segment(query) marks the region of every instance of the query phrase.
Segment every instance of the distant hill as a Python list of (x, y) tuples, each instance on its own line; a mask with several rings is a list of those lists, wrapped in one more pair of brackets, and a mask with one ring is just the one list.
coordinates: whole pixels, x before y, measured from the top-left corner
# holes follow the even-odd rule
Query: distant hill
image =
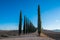
[(52, 30), (55, 32), (60, 32), (60, 30), (56, 29), (57, 30)]

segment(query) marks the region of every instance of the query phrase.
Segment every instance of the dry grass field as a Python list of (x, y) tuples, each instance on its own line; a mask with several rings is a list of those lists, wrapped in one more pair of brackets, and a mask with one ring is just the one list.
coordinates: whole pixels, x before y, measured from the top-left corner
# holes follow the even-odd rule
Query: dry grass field
[(60, 40), (60, 32), (55, 32), (48, 30), (44, 30), (43, 32), (46, 36), (47, 34), (49, 38), (50, 37), (56, 40)]
[(0, 29), (0, 40), (59, 40), (60, 38), (59, 39), (60, 35), (59, 37), (60, 33), (56, 33), (51, 31), (44, 30), (42, 34), (41, 32), (41, 36), (38, 36), (37, 31), (34, 33), (25, 34), (21, 34), (19, 37), (18, 32), (17, 30), (9, 31), (1, 31)]

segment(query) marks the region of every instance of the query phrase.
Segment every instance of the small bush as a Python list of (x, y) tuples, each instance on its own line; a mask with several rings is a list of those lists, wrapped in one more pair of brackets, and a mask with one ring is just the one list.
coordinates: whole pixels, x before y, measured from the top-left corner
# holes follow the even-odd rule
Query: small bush
[(8, 37), (8, 35), (1, 35), (1, 37)]

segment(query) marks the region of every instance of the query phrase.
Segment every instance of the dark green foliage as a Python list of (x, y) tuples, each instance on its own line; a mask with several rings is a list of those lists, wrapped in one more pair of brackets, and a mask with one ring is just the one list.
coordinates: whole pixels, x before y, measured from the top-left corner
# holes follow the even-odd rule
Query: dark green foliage
[(24, 17), (24, 22), (23, 33), (27, 33), (25, 34), (30, 33), (37, 31), (36, 30), (36, 29), (30, 20), (26, 17)]
[(26, 31), (25, 32), (26, 23), (25, 19), (26, 20), (25, 16), (24, 15), (24, 22), (23, 31), (24, 35)]
[(26, 31), (27, 33), (31, 33), (36, 31), (36, 29), (32, 23), (27, 17), (26, 20), (27, 18), (26, 23)]
[(22, 12), (20, 10), (20, 16), (19, 27), (19, 36), (21, 34), (22, 22)]
[(29, 22), (26, 16), (26, 33), (28, 33)]
[(35, 32), (36, 30), (35, 26), (33, 25), (31, 21), (30, 22), (30, 29), (31, 27), (30, 32)]
[(41, 22), (40, 11), (40, 6), (38, 4), (38, 32), (39, 36), (41, 32)]

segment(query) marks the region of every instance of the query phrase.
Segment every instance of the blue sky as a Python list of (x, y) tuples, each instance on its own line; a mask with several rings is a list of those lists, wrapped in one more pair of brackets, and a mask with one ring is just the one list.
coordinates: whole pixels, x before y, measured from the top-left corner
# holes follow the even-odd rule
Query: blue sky
[(0, 0), (0, 30), (14, 30), (18, 29), (19, 22), (19, 18), (20, 10), (22, 10), (22, 14), (24, 19), (24, 14), (26, 16), (31, 20), (35, 27), (36, 26), (37, 28), (37, 10), (38, 4), (40, 4), (41, 16), (42, 24), (42, 28), (49, 30), (60, 29), (60, 1), (58, 0)]

